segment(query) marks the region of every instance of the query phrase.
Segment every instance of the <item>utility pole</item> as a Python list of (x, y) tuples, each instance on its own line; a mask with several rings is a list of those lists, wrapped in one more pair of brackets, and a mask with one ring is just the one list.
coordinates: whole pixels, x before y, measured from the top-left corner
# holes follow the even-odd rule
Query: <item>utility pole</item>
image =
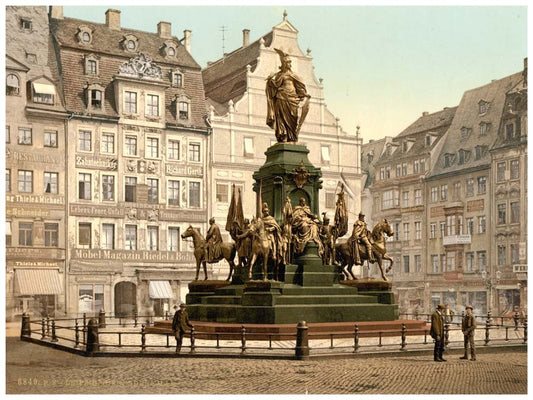
[(222, 51), (223, 53), (222, 58), (222, 62), (224, 62), (225, 54), (225, 33), (227, 29), (227, 27), (226, 26), (222, 26), (220, 29), (220, 30), (222, 33)]

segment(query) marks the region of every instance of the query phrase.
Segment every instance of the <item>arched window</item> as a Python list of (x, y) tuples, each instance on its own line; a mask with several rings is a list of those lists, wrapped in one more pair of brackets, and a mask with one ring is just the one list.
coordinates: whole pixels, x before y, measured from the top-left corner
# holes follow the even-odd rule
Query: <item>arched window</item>
[(179, 119), (189, 119), (189, 105), (188, 103), (184, 101), (180, 101), (179, 104)]
[(127, 43), (127, 49), (130, 50), (135, 50), (136, 45), (134, 40), (128, 40)]
[(19, 93), (20, 87), (20, 83), (19, 79), (16, 75), (12, 74), (8, 74), (6, 78), (6, 95), (18, 95)]
[(83, 32), (82, 35), (82, 41), (86, 43), (89, 43), (91, 41), (91, 37), (89, 33), (87, 32)]

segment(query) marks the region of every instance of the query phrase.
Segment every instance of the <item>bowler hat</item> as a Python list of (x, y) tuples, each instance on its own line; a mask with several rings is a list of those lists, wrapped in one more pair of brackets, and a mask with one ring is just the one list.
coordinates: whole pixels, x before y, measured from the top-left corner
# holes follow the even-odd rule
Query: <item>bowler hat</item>
[(180, 303), (180, 308), (185, 307), (186, 307), (186, 304), (184, 303)]
[(442, 304), (438, 304), (437, 307), (437, 309), (443, 309), (446, 307)]
[(465, 309), (469, 309), (473, 310), (473, 306), (471, 305), (466, 305)]

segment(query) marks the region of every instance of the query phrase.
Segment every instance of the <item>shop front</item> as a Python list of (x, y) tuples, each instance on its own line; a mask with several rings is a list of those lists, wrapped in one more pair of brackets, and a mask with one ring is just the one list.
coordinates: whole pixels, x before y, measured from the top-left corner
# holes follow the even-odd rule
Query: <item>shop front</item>
[(63, 294), (61, 277), (58, 268), (49, 269), (41, 268), (14, 268), (14, 286), (13, 290), (14, 306), (14, 318), (25, 312), (29, 314), (32, 318), (55, 317), (58, 309), (59, 296)]

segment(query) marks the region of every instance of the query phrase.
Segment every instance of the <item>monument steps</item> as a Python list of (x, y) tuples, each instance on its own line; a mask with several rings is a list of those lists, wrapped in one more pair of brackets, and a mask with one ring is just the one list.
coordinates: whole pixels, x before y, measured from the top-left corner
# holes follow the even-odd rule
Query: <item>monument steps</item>
[(373, 296), (347, 295), (333, 294), (331, 295), (284, 295), (276, 298), (276, 305), (294, 305), (298, 304), (313, 305), (344, 304), (372, 304), (377, 303), (377, 298)]

